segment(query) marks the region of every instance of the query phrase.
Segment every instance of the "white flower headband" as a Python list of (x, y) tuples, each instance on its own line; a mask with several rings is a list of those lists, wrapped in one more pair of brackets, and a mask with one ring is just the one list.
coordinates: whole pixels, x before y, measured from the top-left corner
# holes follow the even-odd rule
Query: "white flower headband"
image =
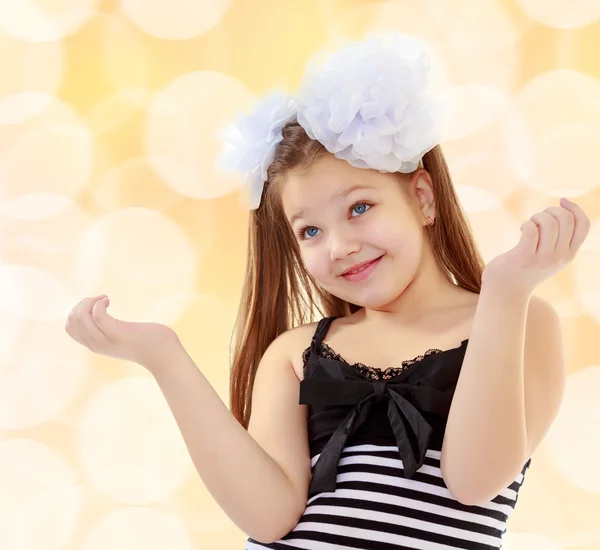
[(295, 117), (311, 139), (317, 140), (331, 153), (355, 167), (390, 172), (410, 173), (418, 167), (423, 155), (441, 142), (441, 103), (427, 92), (429, 63), (422, 43), (417, 38), (391, 32), (348, 44), (327, 58), (322, 53), (309, 63), (295, 98), (282, 92), (274, 92), (258, 102), (253, 113), (239, 117), (236, 125), (230, 126), (221, 134), (225, 147), (220, 163), (221, 168), (241, 171), (250, 188), (250, 209), (258, 209), (267, 175), (267, 171), (274, 158), (276, 146), (282, 141), (282, 128)]

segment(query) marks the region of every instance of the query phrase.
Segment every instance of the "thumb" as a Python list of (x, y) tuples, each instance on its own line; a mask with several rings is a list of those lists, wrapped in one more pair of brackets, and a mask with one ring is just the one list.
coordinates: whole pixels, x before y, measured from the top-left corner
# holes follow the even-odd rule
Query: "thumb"
[(535, 253), (538, 244), (539, 236), (539, 232), (537, 224), (531, 220), (527, 220), (520, 228), (522, 233), (521, 242), (525, 244), (525, 246), (531, 249), (531, 251)]
[(92, 317), (94, 321), (99, 328), (104, 329), (111, 318), (107, 311), (107, 307), (110, 303), (110, 299), (106, 297), (102, 299), (95, 302), (92, 309)]

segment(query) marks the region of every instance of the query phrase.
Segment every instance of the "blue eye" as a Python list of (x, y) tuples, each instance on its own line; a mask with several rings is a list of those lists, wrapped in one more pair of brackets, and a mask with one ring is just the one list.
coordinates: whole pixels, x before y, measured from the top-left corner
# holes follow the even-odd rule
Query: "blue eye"
[[(302, 240), (312, 239), (318, 235), (319, 229), (313, 226), (304, 226), (297, 231), (297, 236)], [(354, 203), (350, 208), (350, 211), (355, 213), (356, 215), (350, 217), (355, 217), (363, 215), (367, 211), (372, 207), (372, 204), (362, 201)]]
[(300, 229), (296, 233), (298, 237), (302, 240), (310, 239), (311, 238), (317, 235), (317, 233), (309, 234), (307, 237), (307, 235), (311, 230), (318, 231), (318, 228), (317, 228), (313, 226), (305, 226)]
[[(352, 206), (351, 210), (352, 210), (360, 215), (365, 213), (370, 207), (370, 205), (364, 202), (359, 202)], [(358, 209), (361, 208), (361, 209), (360, 213), (357, 209)]]

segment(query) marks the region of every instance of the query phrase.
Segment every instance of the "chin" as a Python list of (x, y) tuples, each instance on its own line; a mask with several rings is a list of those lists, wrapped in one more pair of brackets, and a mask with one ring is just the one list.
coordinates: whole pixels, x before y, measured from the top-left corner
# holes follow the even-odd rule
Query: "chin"
[(361, 307), (372, 310), (382, 310), (387, 308), (397, 297), (396, 296), (389, 298), (382, 298), (378, 299), (376, 298), (366, 300), (354, 301), (355, 304)]
[(369, 309), (379, 309), (383, 308), (397, 299), (399, 293), (393, 292), (382, 292), (381, 290), (373, 291), (373, 289), (365, 289), (365, 292), (341, 293), (332, 293), (337, 297), (357, 306)]

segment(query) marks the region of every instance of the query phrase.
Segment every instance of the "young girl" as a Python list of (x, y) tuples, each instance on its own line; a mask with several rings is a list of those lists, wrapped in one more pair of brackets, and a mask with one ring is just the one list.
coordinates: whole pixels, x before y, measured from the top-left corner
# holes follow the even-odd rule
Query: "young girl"
[(230, 139), (225, 161), (243, 171), (251, 192), (248, 263), (235, 337), (229, 411), (168, 326), (151, 323), (127, 323), (106, 314), (107, 297), (85, 298), (70, 313), (65, 330), (75, 339), (95, 352), (140, 363), (154, 375), (175, 417), (198, 472), (211, 494), (236, 525), (248, 535), (246, 549), (498, 549), (533, 454), (557, 414), (564, 386), (565, 362), (559, 318), (548, 303), (532, 295), (535, 287), (571, 262), (588, 233), (590, 221), (578, 206), (564, 199), (523, 223), (520, 243), (484, 266), (455, 193), (440, 147), (435, 105), (426, 91), (426, 59), (413, 38), (394, 35), (347, 45), (320, 64), (311, 64), (296, 98), (273, 93), (224, 137)]

